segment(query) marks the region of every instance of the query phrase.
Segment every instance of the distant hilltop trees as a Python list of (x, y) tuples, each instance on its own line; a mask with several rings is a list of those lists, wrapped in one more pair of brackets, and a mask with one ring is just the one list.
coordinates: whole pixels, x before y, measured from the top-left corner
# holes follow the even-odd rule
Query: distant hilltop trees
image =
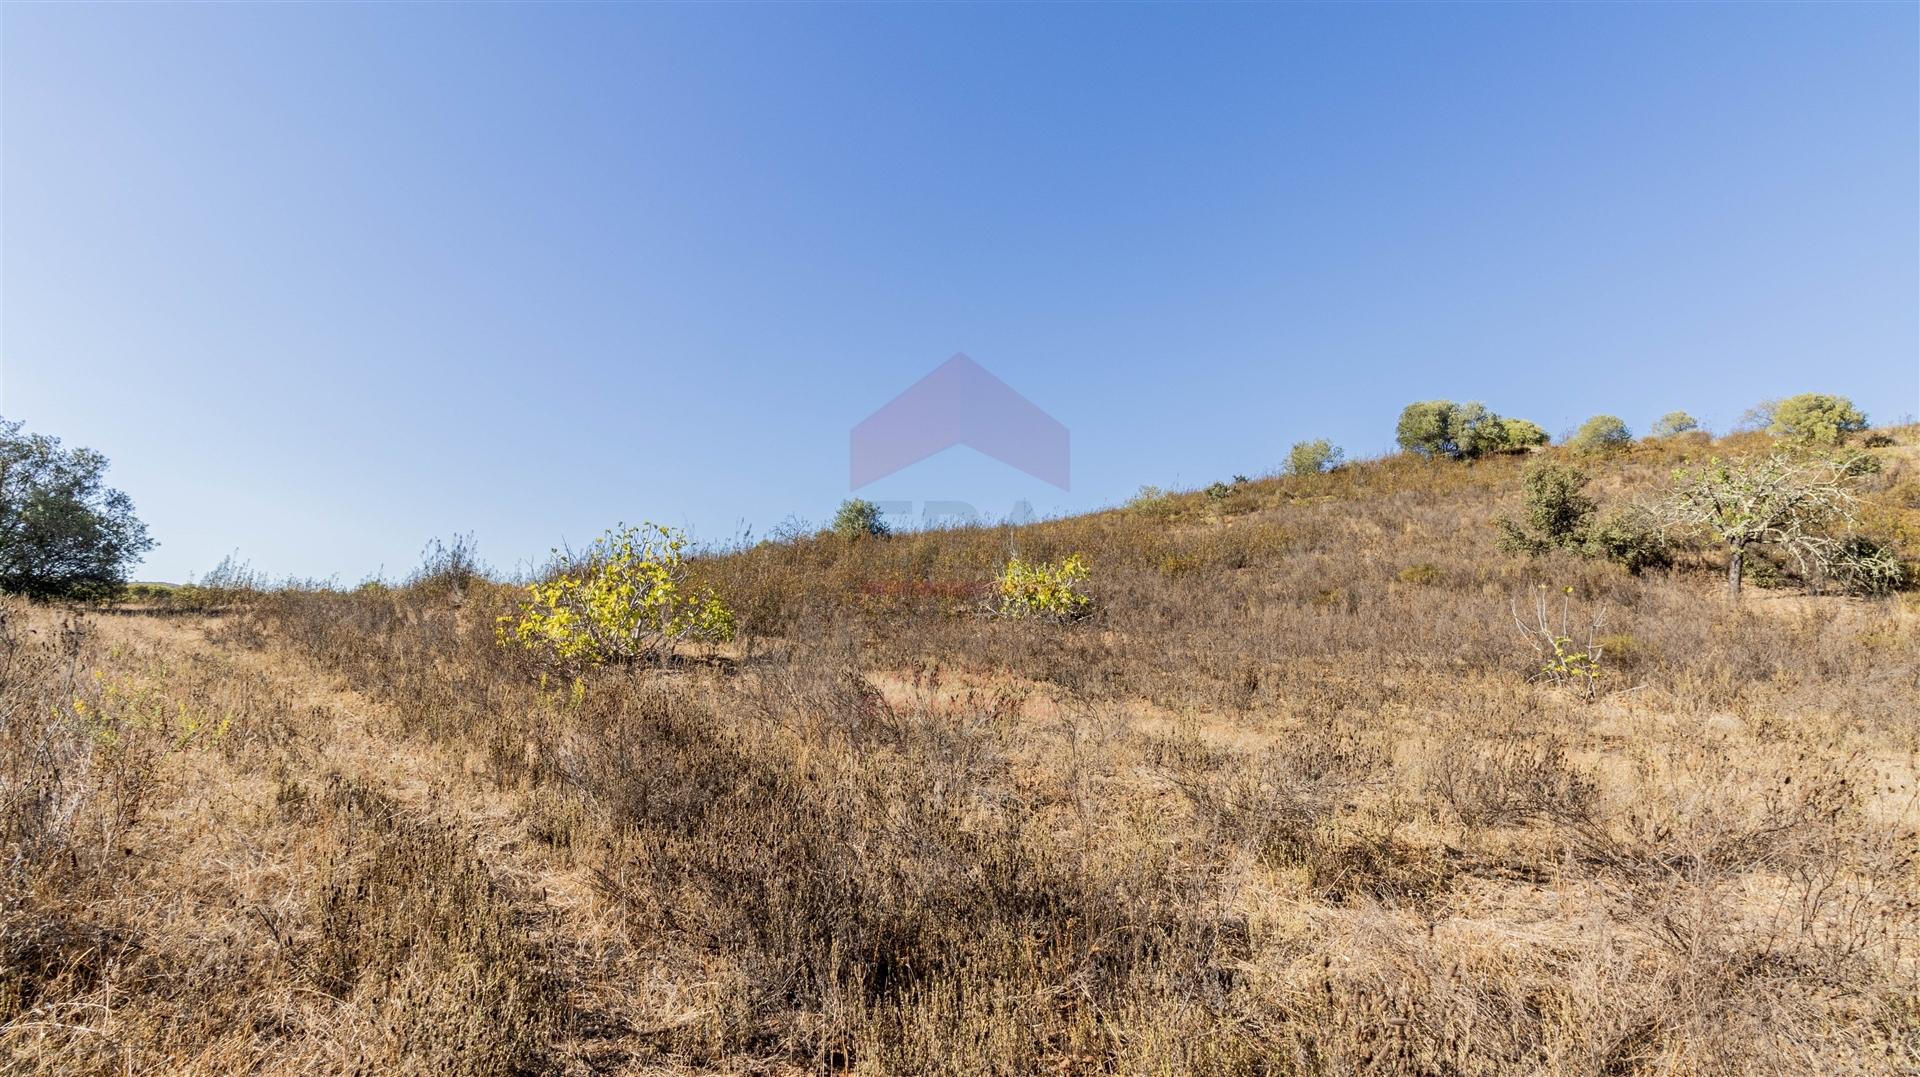
[(1459, 404), (1449, 400), (1431, 400), (1410, 404), (1402, 411), (1396, 430), (1397, 443), (1403, 451), (1431, 457), (1471, 459), (1494, 452), (1516, 451), (1547, 443), (1549, 438), (1544, 429), (1529, 420), (1504, 418), (1478, 402)]
[[(1459, 403), (1443, 399), (1413, 402), (1402, 409), (1396, 428), (1396, 442), (1401, 451), (1426, 457), (1469, 460), (1493, 453), (1520, 451), (1546, 445), (1551, 440), (1543, 428), (1528, 420), (1502, 417), (1480, 402)], [(1867, 416), (1844, 396), (1807, 392), (1785, 399), (1765, 401), (1749, 410), (1735, 426), (1736, 431), (1763, 431), (1790, 445), (1802, 447), (1833, 447), (1849, 434), (1868, 429)], [(1588, 419), (1564, 442), (1566, 448), (1579, 454), (1599, 454), (1626, 447), (1634, 441), (1632, 430), (1617, 416), (1601, 414)], [(1674, 410), (1662, 416), (1650, 426), (1647, 437), (1658, 439), (1705, 432), (1699, 421), (1685, 411)]]

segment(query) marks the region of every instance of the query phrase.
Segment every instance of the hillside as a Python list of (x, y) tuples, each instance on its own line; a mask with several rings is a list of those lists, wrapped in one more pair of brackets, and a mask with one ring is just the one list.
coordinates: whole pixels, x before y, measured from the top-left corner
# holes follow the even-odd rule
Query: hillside
[[(10, 873), (0, 910), (0, 1055), (12, 1073), (1889, 1074), (1920, 1070), (1920, 602), (1811, 593), (1759, 562), (1736, 603), (1710, 549), (1637, 575), (1602, 558), (1503, 553), (1495, 517), (1520, 511), (1526, 455), (1464, 463), (1397, 456), (1309, 476), (1264, 478), (1035, 525), (844, 539), (807, 535), (700, 558), (693, 568), (738, 614), (737, 641), (685, 649), (673, 664), (561, 670), (495, 640), (518, 589), (430, 570), (405, 587), (224, 592), (207, 612), (0, 606), (0, 818)], [(1085, 554), (1096, 613), (1072, 624), (985, 616), (989, 582), (1012, 553), (1038, 562)], [(1765, 447), (1755, 436), (1650, 441), (1588, 463), (1604, 505), (1654, 496), (1679, 464)], [(1902, 428), (1863, 483), (1868, 523), (1920, 555), (1920, 429)], [(1595, 696), (1546, 680), (1524, 627), (1539, 597), (1604, 646)]]

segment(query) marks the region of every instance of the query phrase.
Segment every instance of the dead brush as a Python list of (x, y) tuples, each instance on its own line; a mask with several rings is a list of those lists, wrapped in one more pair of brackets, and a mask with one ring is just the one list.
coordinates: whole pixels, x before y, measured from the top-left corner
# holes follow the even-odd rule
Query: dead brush
[[(22, 893), (35, 880), (69, 860), (89, 808), (97, 804), (93, 757), (98, 741), (88, 726), (78, 667), (86, 636), (79, 623), (70, 621), (49, 631), (28, 628), (24, 603), (0, 602), (0, 841), (9, 893)], [(126, 816), (130, 810), (116, 807), (108, 817)]]
[(1183, 751), (1173, 756), (1174, 766), (1162, 768), (1162, 778), (1179, 790), (1219, 842), (1248, 850), (1268, 866), (1302, 870), (1310, 887), (1330, 901), (1420, 899), (1443, 889), (1452, 870), (1438, 850), (1408, 842), (1397, 835), (1405, 819), (1390, 801), (1367, 803), (1390, 759), (1387, 748), (1349, 728), (1319, 727), (1301, 730), (1284, 745), (1248, 759)]
[(1678, 760), (1674, 771), (1643, 783), (1630, 803), (1608, 817), (1576, 825), (1576, 858), (1616, 879), (1631, 880), (1656, 889), (1668, 879), (1730, 877), (1762, 869), (1786, 868), (1818, 855), (1862, 826), (1859, 788), (1845, 765), (1823, 765), (1810, 772), (1769, 779), (1759, 774), (1744, 774), (1715, 759), (1709, 746)]
[(1464, 830), (1517, 826), (1542, 820), (1559, 825), (1583, 825), (1593, 819), (1597, 798), (1597, 784), (1569, 763), (1564, 739), (1550, 736), (1540, 744), (1508, 743), (1473, 746), (1428, 775), (1428, 793), (1450, 808)]
[(125, 877), (125, 835), (138, 821), (160, 749), (144, 730), (116, 731), (98, 726), (98, 694), (91, 678), (83, 675), (95, 655), (82, 621), (45, 618), (35, 627), (23, 602), (0, 601), (0, 1024), (0, 1046), (9, 1045), (14, 1033), (45, 1023), (44, 1007), (57, 1007), (92, 991), (137, 941), (121, 925), (92, 916), (87, 905), (107, 895)]
[(386, 1072), (494, 1075), (532, 1070), (567, 1019), (565, 1001), (517, 908), (465, 842), (428, 824), (406, 819), (388, 798), (351, 782), (335, 782), (316, 805), (322, 853), (310, 894), (310, 927), (292, 949), (292, 959), (321, 988), (354, 1005), (365, 1017), (367, 1038), (355, 1045), (356, 1064)]
[[(831, 678), (785, 689), (773, 724), (723, 727), (698, 699), (666, 695), (607, 730), (609, 738), (579, 761), (601, 803), (618, 814), (623, 838), (603, 869), (602, 888), (630, 909), (636, 932), (724, 956), (738, 989), (713, 998), (710, 1017), (662, 1036), (662, 1047), (698, 1053), (752, 1050), (754, 1044), (784, 1043), (812, 1065), (872, 1072), (1023, 1072), (1061, 1062), (1064, 1038), (1084, 1037), (1097, 1058), (1114, 1050), (1094, 1015), (1122, 1001), (1133, 977), (1189, 967), (1203, 978), (1220, 928), (1194, 914), (1189, 882), (1167, 874), (1164, 851), (1136, 860), (1097, 859), (1026, 830), (1016, 791), (992, 788), (1009, 777), (973, 747), (994, 724), (947, 723), (936, 736), (907, 735), (863, 692), (848, 693)], [(982, 1043), (977, 1006), (1003, 998), (1010, 1018)], [(636, 739), (635, 719), (649, 727), (650, 762), (625, 755), (618, 745)], [(830, 708), (850, 704), (869, 717), (836, 722)]]

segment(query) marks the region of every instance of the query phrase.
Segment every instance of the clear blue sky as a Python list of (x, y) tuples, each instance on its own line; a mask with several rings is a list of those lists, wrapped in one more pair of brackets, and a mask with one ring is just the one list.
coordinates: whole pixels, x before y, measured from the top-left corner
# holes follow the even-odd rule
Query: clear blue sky
[(1845, 393), (1882, 422), (1920, 409), (1920, 6), (1891, 5), (1085, 6), (8, 6), (2, 7), (0, 414), (104, 452), (161, 544), (138, 575), (179, 580), (235, 549), (263, 570), (315, 577), (405, 573), (427, 537), (468, 530), (503, 568), (622, 520), (661, 519), (715, 540), (795, 514), (819, 522), (847, 495), (847, 429), (952, 353), (966, 351), (1073, 430), (1074, 487), (1062, 495), (960, 448), (860, 492), (889, 500), (965, 499), (997, 514), (1024, 497), (1042, 514), (1117, 502), (1143, 483), (1190, 485), (1274, 468), (1294, 439), (1327, 435), (1358, 456), (1386, 450), (1399, 406), (1422, 397), (1474, 398), (1562, 433), (1593, 412), (1618, 413), (1637, 429), (1674, 407), (1723, 427), (1757, 399), (1809, 390)]

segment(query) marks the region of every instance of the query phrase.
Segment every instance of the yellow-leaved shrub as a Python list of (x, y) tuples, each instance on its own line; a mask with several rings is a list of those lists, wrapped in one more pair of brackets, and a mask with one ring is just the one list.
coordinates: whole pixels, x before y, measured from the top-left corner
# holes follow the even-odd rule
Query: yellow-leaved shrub
[(722, 642), (734, 638), (734, 614), (711, 589), (693, 587), (685, 557), (688, 542), (682, 531), (650, 522), (637, 528), (622, 526), (597, 539), (583, 554), (566, 558), (546, 580), (532, 584), (517, 616), (501, 616), (496, 627), (501, 645), (517, 645), (565, 663), (596, 664), (653, 657), (664, 660), (681, 641)]
[(1057, 564), (1025, 561), (1016, 556), (1009, 560), (997, 580), (1001, 615), (1022, 618), (1038, 617), (1062, 621), (1073, 620), (1092, 611), (1092, 598), (1081, 588), (1091, 575), (1086, 560), (1076, 552)]

